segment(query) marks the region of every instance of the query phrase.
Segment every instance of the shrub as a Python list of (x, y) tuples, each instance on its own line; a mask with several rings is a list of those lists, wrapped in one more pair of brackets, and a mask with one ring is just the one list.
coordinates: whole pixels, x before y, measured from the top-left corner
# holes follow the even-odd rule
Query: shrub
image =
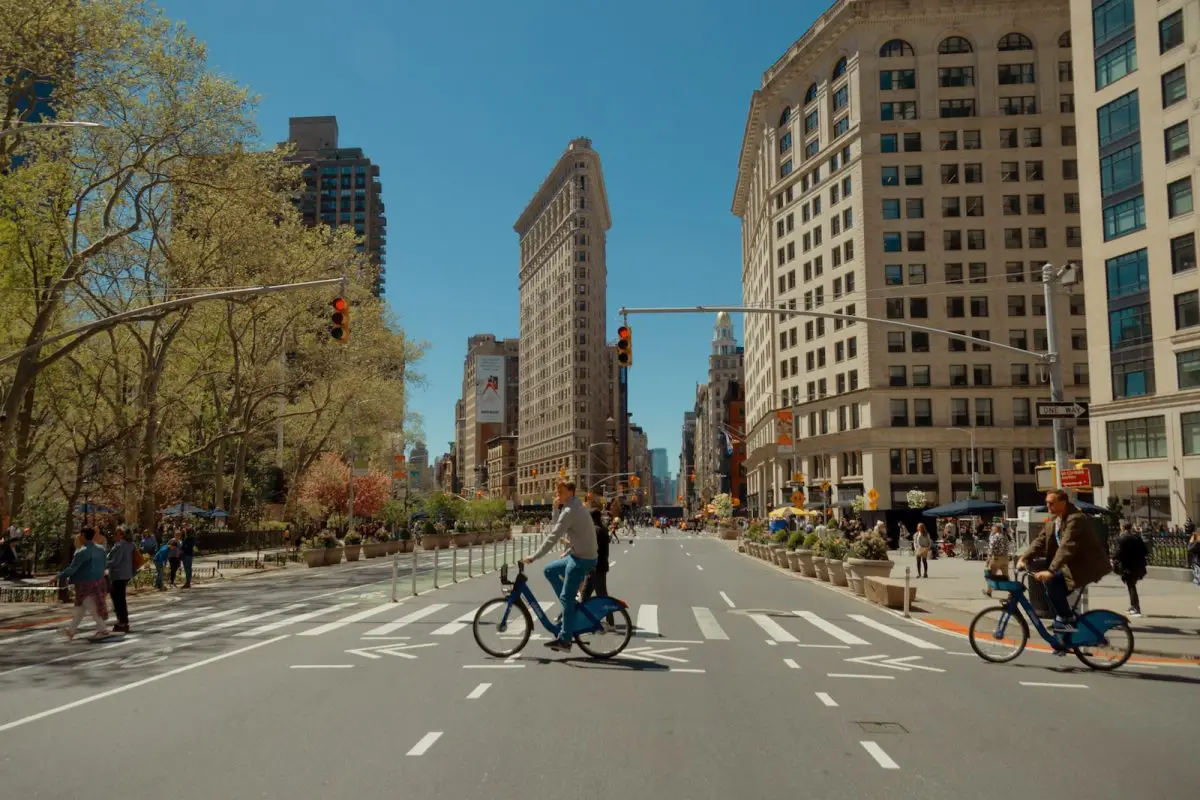
[(823, 557), (825, 554), (825, 541), (814, 534), (809, 534), (809, 538), (814, 538), (814, 540), (809, 548), (813, 551), (814, 556)]
[(875, 534), (868, 534), (858, 538), (850, 548), (851, 557), (859, 559), (881, 561), (888, 560), (888, 549), (887, 542), (881, 537)]
[(787, 543), (788, 550), (795, 550), (802, 546), (801, 544), (805, 537), (804, 531), (794, 531), (789, 537)]
[(345, 544), (350, 546), (361, 545), (363, 538), (361, 534), (356, 530), (348, 532), (344, 540)]
[(772, 538), (773, 543), (780, 544), (786, 544), (790, 536), (790, 532), (787, 528), (776, 531), (773, 535)]
[(803, 540), (803, 548), (811, 550), (815, 548), (820, 539), (818, 535), (814, 533), (807, 533)]
[(824, 545), (824, 554), (827, 559), (832, 559), (836, 561), (842, 561), (845, 557), (847, 552), (846, 541), (838, 535), (823, 539)]

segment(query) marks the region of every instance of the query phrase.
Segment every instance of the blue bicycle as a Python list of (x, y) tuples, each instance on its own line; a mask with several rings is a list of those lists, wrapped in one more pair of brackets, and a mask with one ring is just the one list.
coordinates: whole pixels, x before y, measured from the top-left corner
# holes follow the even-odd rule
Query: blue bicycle
[[(1024, 650), (1030, 635), (1026, 617), (1032, 620), (1041, 637), (1058, 653), (1072, 652), (1087, 666), (1096, 670), (1113, 670), (1125, 664), (1133, 652), (1134, 638), (1128, 621), (1124, 616), (1108, 610), (1094, 610), (1077, 616), (1073, 632), (1057, 633), (1047, 630), (1027, 597), (1026, 583), (1031, 577), (1027, 571), (1017, 570), (1017, 580), (999, 579), (987, 575), (987, 585), (994, 590), (1008, 592), (1008, 598), (999, 605), (985, 609), (975, 616), (970, 625), (969, 638), (972, 649), (984, 660), (994, 663), (1006, 663), (1018, 657)], [(1015, 630), (1009, 624), (1016, 621)], [(1078, 596), (1073, 606), (1078, 607)]]
[[(496, 658), (507, 658), (520, 652), (531, 638), (533, 623), (529, 609), (530, 605), (544, 628), (557, 639), (561, 629), (561, 622), (550, 622), (529, 586), (523, 563), (518, 563), (518, 574), (515, 581), (508, 579), (508, 564), (501, 566), (501, 582), (504, 596), (487, 601), (478, 610), (473, 621), (474, 638), (483, 651)], [(595, 596), (577, 605), (573, 622), (574, 640), (587, 655), (600, 660), (617, 656), (629, 643), (633, 629), (624, 601), (605, 596)]]

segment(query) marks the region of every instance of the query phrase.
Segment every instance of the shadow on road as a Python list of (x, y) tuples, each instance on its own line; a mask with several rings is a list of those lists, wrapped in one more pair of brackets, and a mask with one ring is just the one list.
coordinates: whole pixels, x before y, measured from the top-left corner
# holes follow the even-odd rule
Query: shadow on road
[[(1135, 667), (1126, 666), (1110, 672), (1098, 671), (1082, 666), (1074, 666), (1044, 667), (1031, 664), (1013, 664), (1017, 668), (1052, 672), (1064, 675), (1098, 675), (1123, 680), (1141, 680), (1164, 683), (1200, 685), (1200, 677), (1144, 671)], [(1160, 665), (1164, 668), (1169, 669), (1171, 665)]]

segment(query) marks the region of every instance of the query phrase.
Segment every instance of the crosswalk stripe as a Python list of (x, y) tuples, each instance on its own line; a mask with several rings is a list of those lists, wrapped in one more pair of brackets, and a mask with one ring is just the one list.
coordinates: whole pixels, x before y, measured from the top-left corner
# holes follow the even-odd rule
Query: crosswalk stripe
[(713, 613), (709, 608), (703, 607), (692, 607), (692, 611), (697, 623), (700, 628), (703, 635), (706, 639), (723, 640), (728, 640), (728, 636), (721, 626)]
[(339, 620), (333, 621), (309, 630), (301, 632), (297, 635), (306, 636), (314, 636), (323, 634), (340, 628), (352, 623), (360, 621), (393, 609), (392, 604), (381, 604), (347, 616)]
[(322, 615), (355, 605), (352, 601), (333, 605), (295, 616), (289, 617), (266, 624), (250, 630), (238, 633), (238, 637), (252, 637), (273, 631), (287, 626), (304, 622)]
[(795, 615), (804, 619), (816, 627), (829, 634), (843, 643), (851, 645), (869, 645), (867, 641), (818, 616), (814, 613), (809, 611), (792, 611)]
[(453, 621), (433, 630), (432, 635), (451, 635), (456, 633), (466, 627), (473, 621), (476, 611), (472, 609)]
[(935, 650), (944, 650), (941, 646), (892, 628), (864, 615), (850, 614), (849, 617), (867, 626), (922, 649)]
[(245, 610), (247, 606), (241, 606), (211, 614), (182, 620), (170, 624), (157, 629), (160, 631), (172, 630), (177, 628), (226, 617), (231, 616)]
[(648, 604), (640, 607), (637, 615), (637, 619), (635, 625), (637, 635), (648, 636), (659, 636), (658, 617), (658, 609), (657, 605)]
[(272, 610), (220, 622), (206, 627), (189, 631), (175, 635), (175, 638), (186, 639), (196, 638), (241, 624), (258, 620), (267, 617), (283, 613), (303, 607), (303, 603)]
[(796, 638), (788, 632), (772, 619), (762, 614), (750, 614), (749, 617), (754, 621), (776, 642), (791, 643), (797, 642)]
[(372, 629), (363, 634), (364, 637), (373, 636), (384, 636), (447, 607), (446, 603), (437, 603), (417, 610), (402, 617), (390, 623), (385, 624)]

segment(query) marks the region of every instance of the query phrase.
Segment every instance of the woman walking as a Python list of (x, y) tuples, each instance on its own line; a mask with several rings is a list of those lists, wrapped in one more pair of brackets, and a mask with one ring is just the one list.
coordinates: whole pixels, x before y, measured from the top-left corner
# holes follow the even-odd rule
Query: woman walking
[[(992, 525), (987, 545), (987, 572), (991, 577), (1007, 579), (1009, 575), (1009, 559), (1010, 540), (1002, 524), (996, 523)], [(989, 585), (984, 592), (988, 597), (992, 597), (992, 590)]]
[(918, 577), (928, 577), (928, 559), (933, 546), (933, 541), (923, 522), (918, 523), (916, 532), (913, 543), (917, 562), (917, 567)]
[(106, 552), (94, 542), (96, 535), (92, 528), (86, 528), (80, 533), (83, 544), (74, 554), (71, 563), (58, 574), (58, 579), (68, 579), (75, 586), (74, 609), (72, 620), (63, 632), (68, 639), (74, 638), (85, 613), (91, 614), (97, 628), (90, 638), (96, 640), (106, 638), (110, 633), (105, 624), (108, 614), (106, 601), (107, 591), (105, 578)]
[(1131, 525), (1127, 522), (1122, 524), (1122, 531), (1118, 541), (1112, 564), (1114, 571), (1126, 585), (1131, 606), (1127, 612), (1127, 617), (1141, 617), (1140, 600), (1137, 589), (1137, 583), (1147, 575), (1148, 549), (1143, 539), (1131, 529)]

